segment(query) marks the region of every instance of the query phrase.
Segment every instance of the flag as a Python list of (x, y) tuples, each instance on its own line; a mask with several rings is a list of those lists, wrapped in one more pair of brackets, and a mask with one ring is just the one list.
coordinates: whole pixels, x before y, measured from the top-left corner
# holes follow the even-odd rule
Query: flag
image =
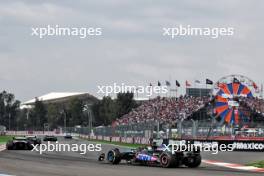
[(200, 84), (201, 82), (199, 80), (195, 80), (195, 84), (196, 83)]
[(180, 83), (176, 80), (176, 86), (179, 87), (180, 87)]
[(261, 84), (260, 93), (262, 94), (260, 95), (263, 99), (263, 84)]
[(186, 87), (190, 87), (192, 85), (187, 81), (187, 79), (185, 83)]
[(171, 86), (170, 82), (169, 81), (165, 81), (166, 86)]
[(222, 83), (217, 82), (217, 86), (222, 89), (226, 86), (224, 85), (226, 84)]
[(256, 91), (258, 88), (257, 84), (254, 82), (253, 81), (253, 86)]
[(161, 84), (158, 80), (158, 86), (161, 86)]
[(209, 79), (206, 79), (206, 84), (213, 85), (213, 81)]
[(240, 83), (240, 81), (236, 78), (234, 78), (233, 81), (233, 83)]

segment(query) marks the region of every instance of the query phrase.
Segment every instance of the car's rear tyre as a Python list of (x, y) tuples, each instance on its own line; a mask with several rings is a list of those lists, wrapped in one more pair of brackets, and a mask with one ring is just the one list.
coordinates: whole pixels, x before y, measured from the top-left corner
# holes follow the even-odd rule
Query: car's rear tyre
[(201, 160), (201, 155), (196, 155), (188, 157), (185, 164), (187, 167), (194, 168), (198, 167), (201, 163), (202, 159)]
[(171, 154), (172, 153), (163, 152), (160, 156), (160, 163), (163, 168), (165, 168), (178, 167), (179, 165), (179, 160), (177, 160), (176, 156)]
[(32, 144), (30, 143), (28, 143), (27, 146), (27, 150), (32, 150), (34, 148)]
[(7, 150), (13, 150), (13, 145), (10, 144), (6, 146)]
[(108, 162), (112, 163), (113, 164), (119, 164), (121, 161), (121, 154), (119, 150), (120, 149), (112, 149), (114, 150), (110, 150), (107, 155), (107, 158)]

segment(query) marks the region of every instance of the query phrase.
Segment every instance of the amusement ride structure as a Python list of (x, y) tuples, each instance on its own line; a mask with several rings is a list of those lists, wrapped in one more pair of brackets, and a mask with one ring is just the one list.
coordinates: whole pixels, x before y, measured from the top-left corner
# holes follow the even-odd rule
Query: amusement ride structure
[(223, 77), (221, 79), (214, 84), (214, 87), (212, 91), (212, 94), (215, 98), (214, 114), (216, 114), (216, 117), (220, 119), (222, 123), (225, 123), (233, 125), (237, 125), (242, 121), (246, 121), (250, 119), (250, 112), (246, 112), (245, 108), (241, 105), (242, 102), (252, 98), (257, 97), (260, 92), (258, 87), (256, 83), (249, 78), (245, 76), (239, 75), (231, 75)]

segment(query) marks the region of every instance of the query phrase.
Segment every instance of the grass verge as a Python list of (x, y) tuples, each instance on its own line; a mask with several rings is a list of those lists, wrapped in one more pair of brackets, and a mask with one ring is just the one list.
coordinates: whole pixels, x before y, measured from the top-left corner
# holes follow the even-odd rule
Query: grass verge
[(0, 144), (5, 143), (13, 138), (13, 136), (0, 136)]
[(113, 142), (101, 140), (98, 140), (88, 139), (88, 141), (99, 143), (104, 144), (109, 144), (116, 145), (121, 147), (136, 148), (141, 147), (146, 145), (143, 144), (133, 144), (127, 143), (117, 142)]
[(264, 168), (264, 160), (260, 161), (258, 161), (251, 163), (247, 164), (247, 166), (252, 166), (260, 168)]

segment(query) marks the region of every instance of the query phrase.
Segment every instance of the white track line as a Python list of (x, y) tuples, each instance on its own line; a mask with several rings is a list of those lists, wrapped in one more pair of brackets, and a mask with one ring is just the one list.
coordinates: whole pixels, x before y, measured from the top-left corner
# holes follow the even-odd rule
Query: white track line
[(264, 169), (255, 167), (253, 166), (246, 166), (238, 164), (230, 163), (216, 161), (210, 160), (203, 160), (204, 163), (209, 164), (216, 165), (222, 167), (230, 168), (239, 170), (243, 170), (255, 172), (263, 172), (264, 174)]
[[(6, 149), (6, 145), (4, 144), (0, 144), (0, 152), (5, 150)], [(1, 176), (1, 175), (0, 174), (0, 176)]]
[[(246, 166), (238, 164), (232, 163), (221, 162), (212, 160), (202, 160), (203, 162), (204, 163), (218, 166), (223, 167), (235, 169), (239, 170), (243, 170), (257, 172), (263, 172), (264, 174), (264, 169), (255, 167), (253, 166)], [(6, 150), (6, 145), (0, 144), (0, 152)], [(0, 175), (1, 176), (7, 176), (9, 175), (1, 174)]]

